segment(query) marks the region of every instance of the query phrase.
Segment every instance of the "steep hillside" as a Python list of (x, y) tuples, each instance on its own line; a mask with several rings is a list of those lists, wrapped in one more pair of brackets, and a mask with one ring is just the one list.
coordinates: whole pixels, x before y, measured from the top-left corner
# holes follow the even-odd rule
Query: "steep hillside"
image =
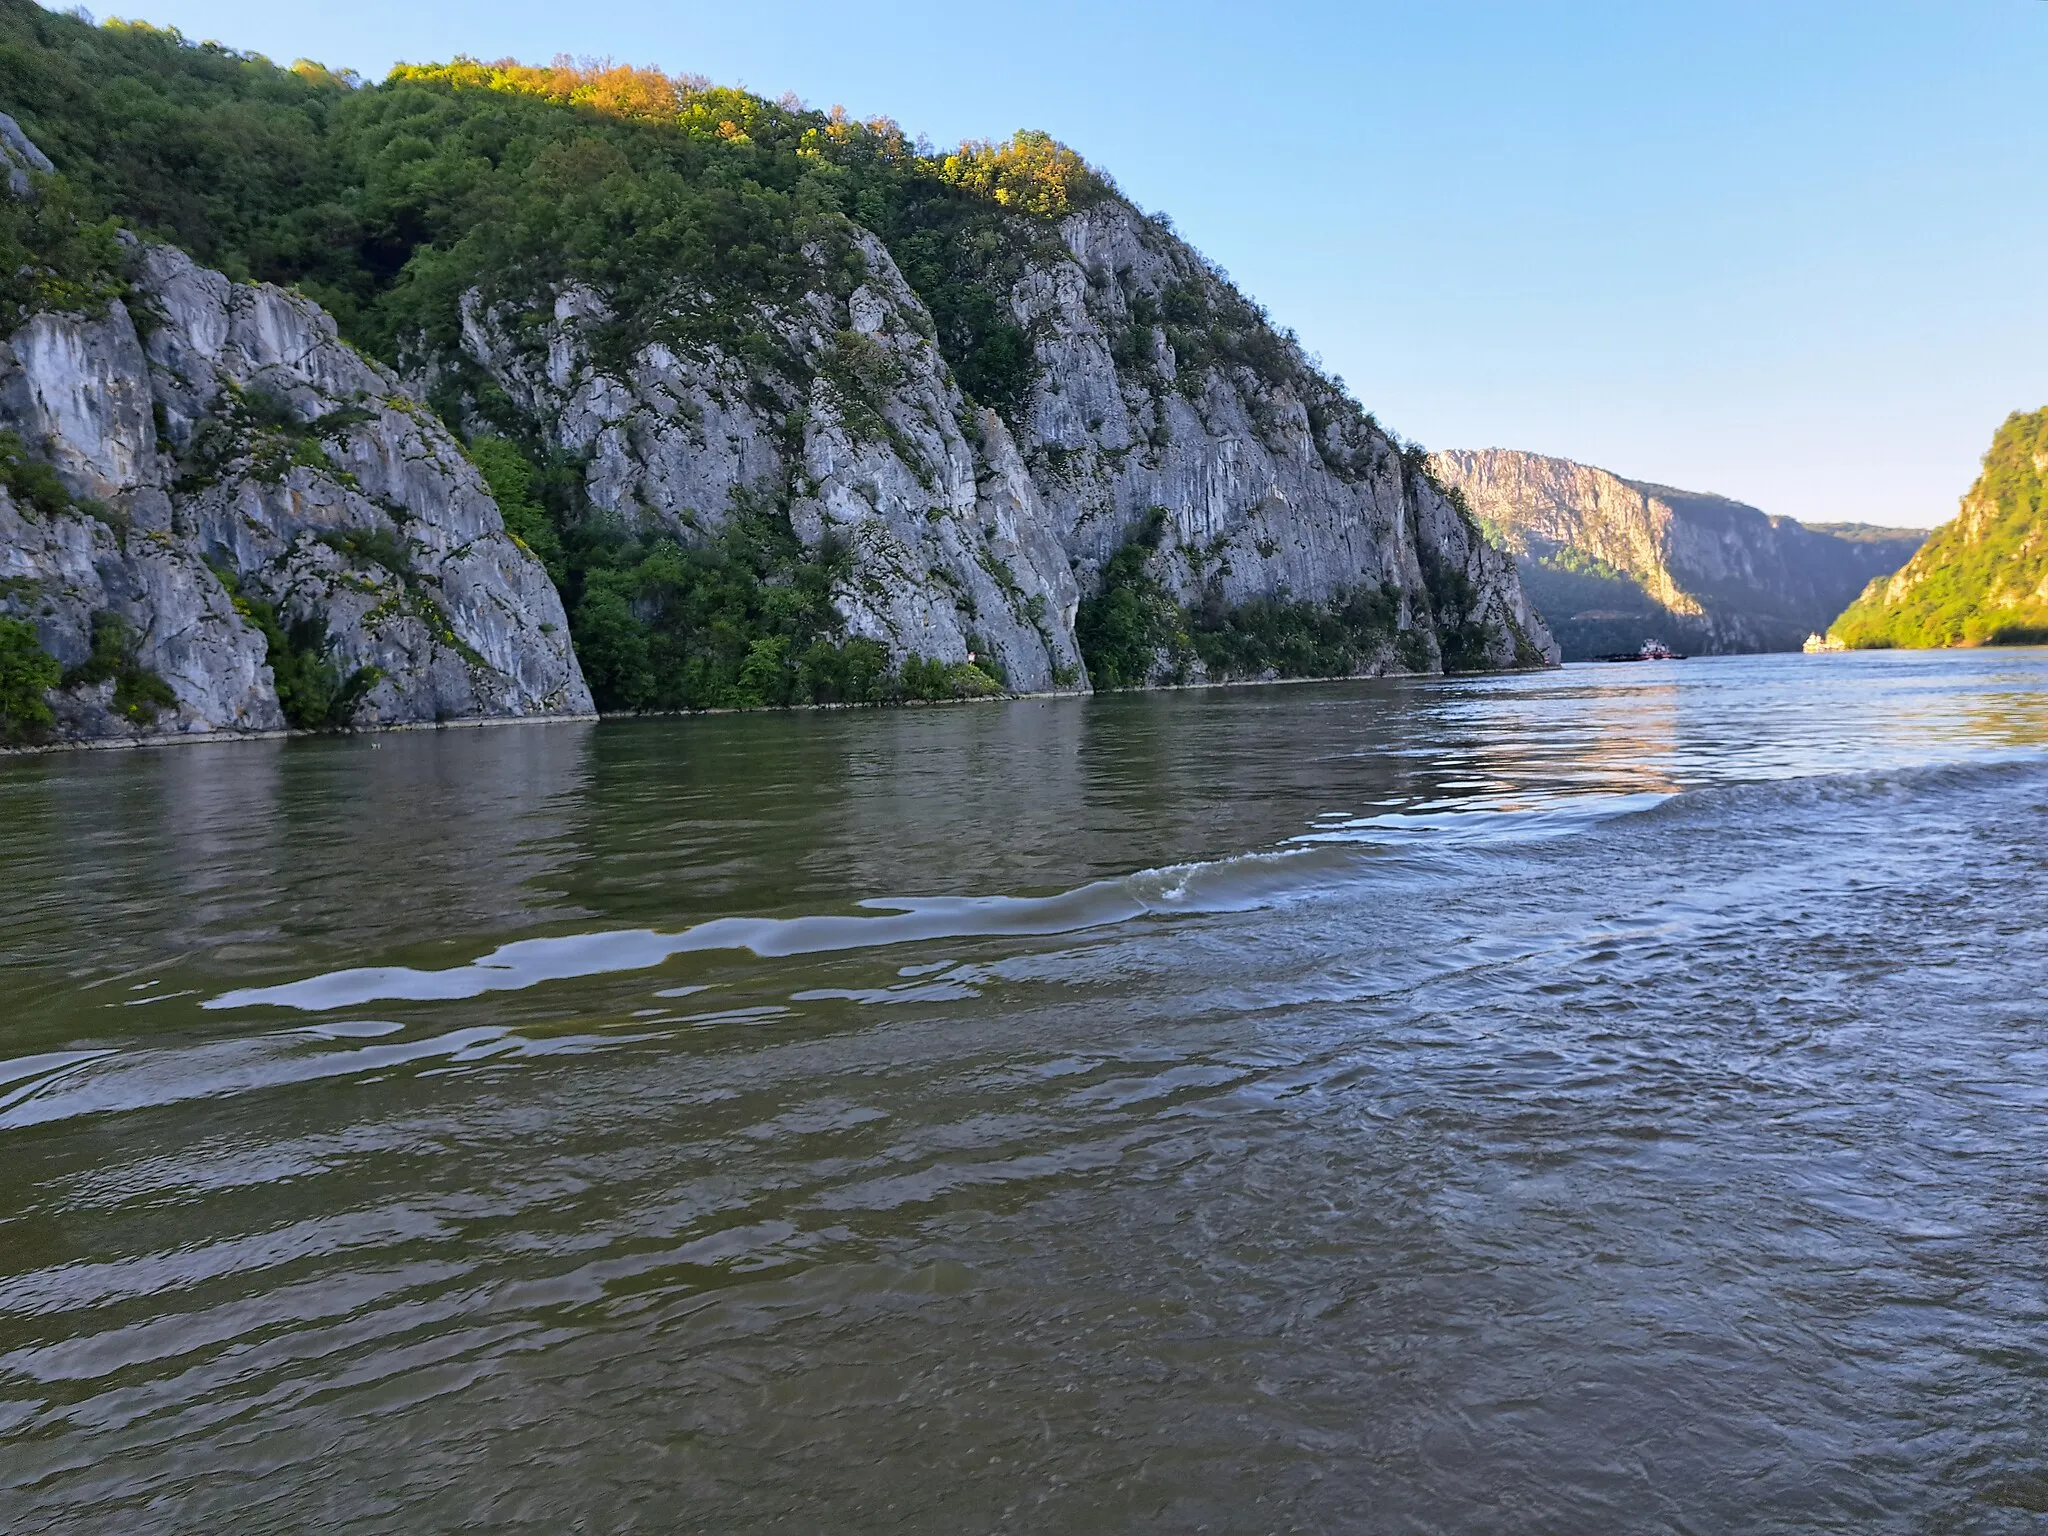
[(126, 242), (124, 294), (91, 313), (40, 311), (0, 343), (0, 740), (84, 739), (589, 712), (592, 701), (570, 648), (564, 610), (540, 563), (506, 532), (480, 475), (442, 425), (390, 375), (336, 340), (332, 322), (312, 304), (274, 288), (233, 284), (172, 248)]
[(1806, 526), (1723, 497), (1630, 480), (1571, 461), (1505, 450), (1433, 454), (1431, 463), (1439, 479), (1459, 489), (1477, 517), (1520, 557), (1524, 588), (1571, 659), (1636, 648), (1647, 636), (1699, 653), (1793, 650), (1870, 579), (1898, 568), (1926, 536), (1920, 532), (1853, 525)]
[[(1557, 654), (1514, 574), (1427, 470), (1198, 256), (1063, 147), (1038, 134), (938, 155), (896, 130), (640, 70), (469, 64), (403, 68), (374, 88), (305, 64), (289, 70), (134, 24), (101, 26), (0, 0), (0, 98), (54, 164), (0, 227), (0, 301), (26, 323), (65, 314), (93, 324), (133, 303), (160, 240), (233, 279), (284, 285), (422, 400), (487, 481), (508, 532), (547, 569), (597, 702), (618, 708), (925, 696), (1193, 679), (1539, 665)], [(25, 461), (56, 464), (62, 455), (21, 422)], [(116, 250), (114, 228), (134, 229), (144, 244)], [(304, 618), (326, 622), (326, 600), (306, 598)]]
[(1830, 628), (1831, 635), (1852, 648), (1925, 647), (1989, 644), (2048, 644), (2048, 409), (2010, 416), (1997, 433), (1977, 481), (1963, 499), (1957, 518), (1933, 531), (1919, 552), (1895, 574), (1875, 580)]

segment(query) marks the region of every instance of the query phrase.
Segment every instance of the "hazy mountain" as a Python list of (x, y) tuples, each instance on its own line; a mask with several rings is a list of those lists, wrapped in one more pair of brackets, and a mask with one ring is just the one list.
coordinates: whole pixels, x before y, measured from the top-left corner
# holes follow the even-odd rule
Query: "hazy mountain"
[(1804, 525), (1724, 497), (1635, 480), (1563, 459), (1505, 449), (1434, 453), (1429, 464), (1441, 482), (1459, 491), (1480, 523), (1518, 555), (1525, 590), (1571, 660), (1636, 647), (1649, 637), (1698, 653), (1795, 650), (1872, 579), (1902, 565), (1926, 536), (1923, 532), (1854, 524)]

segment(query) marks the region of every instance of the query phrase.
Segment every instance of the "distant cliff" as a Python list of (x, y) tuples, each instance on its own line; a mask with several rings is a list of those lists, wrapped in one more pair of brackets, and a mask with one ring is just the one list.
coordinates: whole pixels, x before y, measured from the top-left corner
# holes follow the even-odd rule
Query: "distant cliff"
[(1647, 637), (1700, 653), (1794, 650), (1871, 579), (1897, 569), (1926, 536), (1923, 532), (1848, 525), (1806, 526), (1723, 497), (1631, 480), (1567, 460), (1505, 450), (1438, 452), (1429, 461), (1439, 480), (1459, 490), (1479, 520), (1519, 556), (1524, 588), (1571, 659), (1636, 648)]
[[(0, 98), (25, 129), (17, 199), (0, 203), (0, 310), (20, 338), (87, 333), (119, 355), (95, 375), (122, 399), (133, 481), (81, 479), (95, 423), (35, 415), (30, 392), (0, 396), (22, 475), (57, 474), (71, 509), (148, 492), (134, 525), (169, 538), (238, 662), (208, 683), (164, 649), (197, 623), (111, 596), (127, 545), (91, 554), (108, 593), (55, 602), (48, 531), (9, 528), (22, 585), (0, 599), (80, 687), (92, 645), (164, 680), (180, 702), (68, 723), (66, 730), (234, 728), (299, 716), (359, 724), (443, 714), (849, 702), (1202, 680), (1544, 666), (1558, 656), (1514, 569), (1428, 471), (1217, 271), (1069, 150), (1039, 133), (939, 154), (896, 129), (644, 70), (476, 64), (405, 66), (373, 88), (307, 64), (288, 69), (133, 23), (105, 25), (0, 0)], [(242, 340), (223, 374), (203, 326), (154, 329), (176, 264), (234, 314), (283, 315), (304, 335)], [(502, 545), (506, 587), (472, 593), (516, 630), (515, 657), (480, 643), (443, 562)], [(441, 466), (442, 503), (409, 502), (362, 467), (368, 418), (418, 441), (386, 459)], [(309, 667), (331, 702), (316, 713), (264, 701), (264, 666), (283, 678)], [(432, 601), (428, 639), (397, 646), (394, 614)], [(190, 354), (217, 372), (193, 398), (176, 359)], [(301, 377), (315, 353), (342, 371)]]
[(1932, 647), (1987, 644), (2048, 644), (2048, 409), (2011, 416), (1997, 432), (1978, 479), (1964, 497), (1957, 517), (1933, 531), (1922, 548), (1898, 572), (1875, 580), (1831, 626), (1831, 634), (1849, 647)]

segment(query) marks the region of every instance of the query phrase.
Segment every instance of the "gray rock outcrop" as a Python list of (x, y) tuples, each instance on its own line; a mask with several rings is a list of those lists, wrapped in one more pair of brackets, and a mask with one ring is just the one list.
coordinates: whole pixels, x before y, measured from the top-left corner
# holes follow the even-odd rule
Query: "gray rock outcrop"
[(52, 162), (26, 135), (11, 115), (0, 113), (0, 160), (7, 168), (8, 195), (16, 199), (28, 199), (33, 193), (32, 173), (52, 174), (55, 170)]
[(820, 287), (792, 307), (759, 309), (756, 323), (778, 343), (785, 362), (771, 369), (712, 344), (642, 346), (623, 370), (600, 362), (592, 340), (612, 317), (604, 296), (578, 286), (555, 295), (550, 324), (522, 331), (517, 308), (464, 301), (463, 350), (536, 422), (553, 445), (586, 458), (586, 488), (594, 508), (695, 539), (718, 531), (740, 494), (787, 500), (793, 529), (812, 548), (831, 538), (849, 547), (851, 571), (833, 594), (849, 635), (881, 640), (894, 655), (960, 660), (979, 648), (1000, 658), (1012, 689), (1035, 691), (1077, 685), (1082, 668), (1072, 626), (1080, 593), (1016, 447), (994, 411), (970, 409), (940, 355), (930, 317), (877, 239), (863, 234), (856, 243), (867, 275), (843, 300)]
[[(991, 651), (1013, 689), (1086, 687), (1074, 626), (1077, 608), (1115, 552), (1163, 513), (1150, 573), (1182, 605), (1331, 601), (1359, 589), (1392, 594), (1392, 621), (1371, 671), (1442, 668), (1444, 630), (1459, 630), (1462, 664), (1499, 667), (1555, 662), (1558, 648), (1521, 591), (1512, 559), (1488, 543), (1424, 471), (1183, 243), (1114, 197), (1063, 221), (1062, 248), (1038, 253), (1009, 291), (1010, 310), (1032, 345), (1031, 385), (1010, 421), (966, 399), (938, 347), (933, 319), (878, 238), (855, 229), (862, 279), (840, 298), (817, 251), (818, 280), (799, 303), (759, 307), (747, 324), (775, 344), (740, 355), (717, 342), (646, 342), (620, 362), (599, 343), (616, 320), (606, 296), (583, 286), (493, 303), (474, 291), (463, 301), (461, 360), (424, 358), (419, 367), (435, 383), (452, 367), (477, 367), (552, 446), (582, 457), (593, 506), (686, 539), (715, 533), (738, 495), (780, 498), (807, 545), (840, 540), (853, 556), (834, 597), (851, 633), (948, 662)], [(1170, 314), (1184, 307), (1229, 316), (1247, 356), (1182, 355)], [(679, 309), (640, 332), (687, 333), (690, 306)]]
[[(1430, 670), (1443, 666), (1441, 630), (1457, 624), (1484, 634), (1483, 654), (1467, 662), (1503, 668), (1557, 660), (1556, 644), (1523, 595), (1513, 561), (1488, 543), (1415, 460), (1351, 403), (1185, 244), (1120, 200), (1110, 199), (1065, 219), (1060, 230), (1069, 259), (1034, 264), (1012, 292), (1016, 319), (1033, 338), (1037, 373), (1019, 436), (1060, 539), (1087, 585), (1154, 507), (1166, 510), (1168, 532), (1150, 565), (1181, 602), (1324, 601), (1362, 587), (1398, 592), (1397, 627), (1420, 645), (1388, 648), (1375, 670), (1402, 670), (1401, 654), (1426, 654)], [(1446, 591), (1464, 596), (1455, 613), (1443, 611)], [(1185, 319), (1183, 346), (1175, 346), (1176, 312)]]
[(448, 431), (395, 377), (338, 340), (333, 320), (310, 301), (271, 286), (234, 283), (168, 247), (131, 243), (131, 295), (97, 315), (36, 313), (0, 344), (0, 428), (17, 435), (21, 458), (53, 470), (62, 493), (29, 494), (18, 474), (0, 492), (0, 615), (32, 621), (41, 644), (76, 676), (94, 654), (117, 650), (124, 675), (161, 678), (172, 700), (126, 697), (117, 678), (77, 681), (58, 700), (59, 735), (73, 739), (280, 729), (312, 693), (335, 695), (322, 722), (359, 725), (589, 712), (592, 703), (573, 654), (561, 602), (539, 563), (510, 537), (479, 474)]

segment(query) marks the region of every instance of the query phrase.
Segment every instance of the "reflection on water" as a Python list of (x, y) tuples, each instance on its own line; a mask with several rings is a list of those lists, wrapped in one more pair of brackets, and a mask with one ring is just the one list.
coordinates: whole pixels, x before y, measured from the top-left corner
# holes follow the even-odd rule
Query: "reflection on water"
[(2046, 1507), (2048, 968), (2048, 652), (1733, 659), (1465, 681), (1236, 689), (968, 708), (552, 726), (0, 761), (0, 1488), (12, 1530), (592, 1527), (674, 1529), (2022, 1529)]

